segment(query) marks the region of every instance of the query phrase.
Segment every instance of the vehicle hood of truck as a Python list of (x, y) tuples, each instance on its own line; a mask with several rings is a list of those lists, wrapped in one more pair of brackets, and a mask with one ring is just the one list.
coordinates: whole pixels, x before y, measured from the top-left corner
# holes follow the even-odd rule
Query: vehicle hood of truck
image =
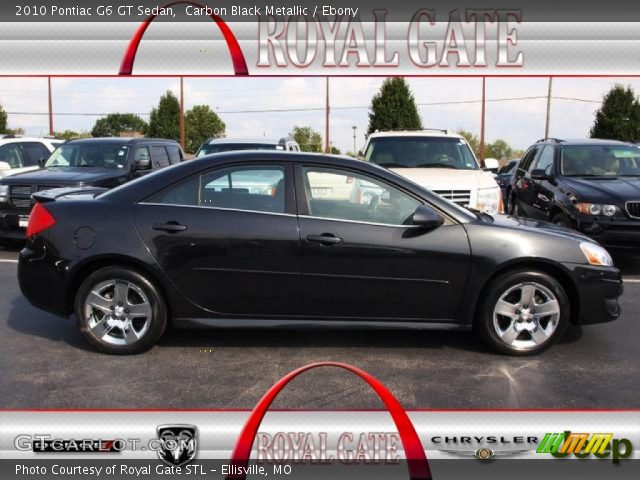
[(492, 173), (481, 170), (470, 170), (443, 168), (395, 168), (390, 170), (429, 190), (454, 190), (459, 189), (474, 190), (476, 189), (498, 187)]

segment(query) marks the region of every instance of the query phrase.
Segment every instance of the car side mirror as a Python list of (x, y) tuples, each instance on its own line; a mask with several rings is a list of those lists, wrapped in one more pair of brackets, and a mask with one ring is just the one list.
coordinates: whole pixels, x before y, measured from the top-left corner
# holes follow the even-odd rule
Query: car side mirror
[(416, 209), (413, 215), (412, 220), (412, 224), (423, 228), (432, 229), (440, 227), (444, 222), (444, 218), (431, 208), (424, 205), (419, 205)]
[(483, 163), (484, 163), (483, 171), (488, 171), (493, 173), (497, 173), (500, 167), (498, 160), (494, 158), (485, 158)]
[(151, 160), (148, 158), (140, 158), (142, 159), (138, 159), (135, 163), (135, 169), (138, 170), (147, 170), (151, 169)]
[(46, 163), (47, 158), (43, 158), (45, 157), (38, 159), (38, 166), (43, 169)]
[(534, 180), (547, 180), (551, 177), (550, 176), (544, 169), (536, 169), (532, 171), (531, 175), (531, 179)]

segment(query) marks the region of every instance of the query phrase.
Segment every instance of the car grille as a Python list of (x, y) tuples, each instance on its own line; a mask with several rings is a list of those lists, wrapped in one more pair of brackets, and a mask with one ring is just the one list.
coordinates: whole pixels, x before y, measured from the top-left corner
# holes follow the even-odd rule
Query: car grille
[(11, 185), (9, 191), (9, 200), (11, 205), (12, 205), (22, 213), (28, 213), (32, 206), (32, 201), (31, 196), (33, 192), (48, 190), (55, 188), (59, 188), (58, 186), (48, 185), (30, 186), (32, 185)]
[(468, 206), (470, 204), (471, 190), (434, 190), (434, 193), (441, 195), (444, 198), (464, 207)]
[(636, 201), (634, 202), (628, 202), (626, 203), (626, 207), (627, 211), (631, 217), (638, 218), (640, 218), (640, 201)]

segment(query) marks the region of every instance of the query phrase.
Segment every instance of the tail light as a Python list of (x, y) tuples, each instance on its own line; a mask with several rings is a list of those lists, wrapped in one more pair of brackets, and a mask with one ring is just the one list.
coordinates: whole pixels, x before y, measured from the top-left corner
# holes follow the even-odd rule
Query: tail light
[(36, 203), (30, 214), (26, 232), (27, 239), (51, 227), (56, 223), (55, 219), (49, 211), (40, 203)]

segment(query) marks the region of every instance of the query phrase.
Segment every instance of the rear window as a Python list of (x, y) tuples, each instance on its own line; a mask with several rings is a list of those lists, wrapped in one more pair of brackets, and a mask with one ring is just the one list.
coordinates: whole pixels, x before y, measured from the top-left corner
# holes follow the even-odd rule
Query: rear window
[(466, 141), (461, 138), (451, 137), (397, 136), (395, 137), (384, 137), (372, 138), (365, 153), (365, 160), (387, 168), (439, 168), (462, 169), (479, 169), (478, 165), (473, 154)]

